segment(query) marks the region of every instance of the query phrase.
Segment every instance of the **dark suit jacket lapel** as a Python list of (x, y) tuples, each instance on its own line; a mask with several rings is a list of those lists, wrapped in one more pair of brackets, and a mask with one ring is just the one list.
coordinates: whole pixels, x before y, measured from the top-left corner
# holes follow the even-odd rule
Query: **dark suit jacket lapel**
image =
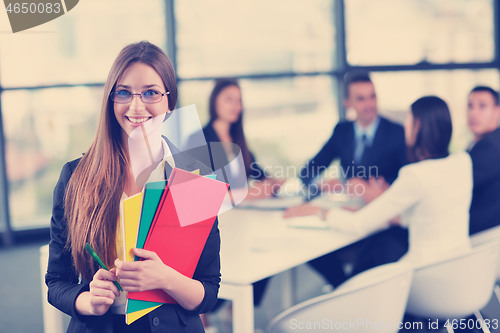
[(348, 132), (347, 132), (345, 145), (346, 147), (346, 153), (347, 163), (348, 165), (353, 163), (354, 159), (355, 143), (355, 137), (354, 122), (351, 122), (349, 127), (347, 128)]
[(362, 164), (368, 167), (371, 165), (378, 164), (376, 156), (380, 154), (380, 150), (383, 149), (384, 142), (387, 142), (387, 138), (388, 132), (386, 127), (387, 123), (384, 118), (379, 116), (380, 120), (371, 144), (368, 149), (364, 157)]
[(376, 149), (380, 148), (381, 144), (385, 141), (385, 136), (387, 133), (387, 129), (385, 128), (387, 124), (384, 118), (383, 118), (379, 116), (380, 120), (373, 139), (371, 147)]

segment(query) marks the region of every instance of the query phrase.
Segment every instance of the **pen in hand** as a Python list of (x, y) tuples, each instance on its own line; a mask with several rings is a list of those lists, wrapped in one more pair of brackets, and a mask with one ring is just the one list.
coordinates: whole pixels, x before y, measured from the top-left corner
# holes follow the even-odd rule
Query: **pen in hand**
[[(108, 271), (110, 270), (104, 265), (104, 264), (97, 254), (87, 242), (85, 246), (86, 249), (97, 263), (101, 266), (100, 267)], [(113, 281), (113, 282), (117, 287), (120, 291), (123, 291), (122, 287), (120, 285), (117, 281)]]

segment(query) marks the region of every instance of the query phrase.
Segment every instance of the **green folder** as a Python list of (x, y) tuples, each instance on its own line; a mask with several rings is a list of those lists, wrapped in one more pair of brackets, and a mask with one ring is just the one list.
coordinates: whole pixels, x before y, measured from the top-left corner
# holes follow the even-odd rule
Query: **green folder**
[(164, 304), (162, 303), (137, 300), (129, 299), (128, 302), (127, 309), (127, 313), (130, 313), (146, 309), (152, 307)]
[[(152, 223), (167, 183), (167, 181), (160, 181), (158, 182), (151, 182), (146, 184), (144, 192), (143, 204), (139, 227), (137, 238), (136, 247), (141, 249), (143, 248)], [(134, 260), (137, 261), (138, 257), (136, 256)]]

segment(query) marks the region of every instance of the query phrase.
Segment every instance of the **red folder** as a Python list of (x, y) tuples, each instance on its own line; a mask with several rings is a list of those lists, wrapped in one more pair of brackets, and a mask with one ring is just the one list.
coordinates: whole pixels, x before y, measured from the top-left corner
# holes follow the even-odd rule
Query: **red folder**
[[(216, 180), (194, 174), (174, 167), (165, 190), (158, 206), (158, 210), (145, 243), (144, 249), (156, 252), (164, 263), (187, 277), (192, 277), (204, 247), (228, 188), (227, 184)], [(168, 303), (176, 303), (176, 301), (161, 289), (138, 292), (129, 292), (127, 298), (146, 301)]]

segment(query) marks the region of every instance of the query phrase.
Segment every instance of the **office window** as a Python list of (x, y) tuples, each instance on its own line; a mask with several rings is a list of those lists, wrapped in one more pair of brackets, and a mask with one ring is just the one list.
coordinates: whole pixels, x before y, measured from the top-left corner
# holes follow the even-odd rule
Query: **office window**
[[(178, 96), (179, 102), (177, 108), (185, 106), (194, 104), (195, 105), (200, 118), (201, 123), (203, 126), (208, 122), (209, 118), (209, 97), (214, 84), (214, 82), (209, 80), (203, 81), (193, 80), (195, 81), (180, 81), (178, 85)], [(245, 101), (246, 97), (242, 91), (243, 104), (245, 108)]]
[[(303, 76), (305, 77), (266, 79), (240, 79), (244, 111), (244, 127), (247, 140), (258, 161), (264, 166), (273, 167), (300, 166), (318, 151), (331, 134), (334, 126), (338, 120), (338, 113), (335, 95), (336, 85), (330, 76)], [(203, 126), (208, 120), (208, 100), (213, 85), (212, 81), (185, 81), (180, 84), (181, 98), (183, 105), (196, 104)]]
[(12, 229), (22, 229), (36, 227), (48, 226), (52, 205), (52, 193), (64, 163), (79, 157), (88, 149), (95, 133), (100, 108), (102, 92), (102, 88), (81, 88), (58, 88), (38, 90), (24, 90), (4, 92), (2, 98), (4, 133), (6, 140), (6, 155), (7, 173), (9, 184), (9, 197)]
[(353, 65), (380, 65), (415, 64), (427, 62), (434, 63), (484, 62), (492, 61), (494, 57), (493, 20), (493, 0), (448, 0), (444, 1), (424, 0), (347, 0), (345, 4), (347, 56), (348, 62)]
[(3, 87), (19, 87), (67, 83), (76, 84), (95, 82), (104, 82), (113, 61), (122, 47), (130, 43), (146, 39), (165, 48), (165, 35), (164, 0), (149, 0), (147, 5), (140, 1), (130, 0), (86, 0), (79, 2), (74, 9), (57, 19), (23, 33), (13, 34), (6, 33), (0, 34), (0, 61), (1, 83)]
[[(165, 5), (164, 0), (150, 0), (146, 3), (132, 0), (81, 0), (78, 5), (64, 16), (28, 31), (16, 34), (0, 34), (0, 68), (2, 88), (8, 88), (1, 93), (3, 122), (6, 141), (6, 159), (9, 190), (10, 222), (14, 230), (49, 226), (52, 201), (52, 193), (62, 167), (65, 162), (81, 156), (88, 148), (94, 136), (102, 100), (102, 88), (113, 61), (125, 45), (142, 40), (148, 40), (165, 49), (166, 44)], [(68, 84), (65, 88), (50, 87), (57, 84)], [(94, 88), (84, 86), (95, 83), (99, 85)]]
[(417, 99), (426, 95), (435, 95), (446, 101), (452, 114), (453, 126), (453, 135), (450, 150), (464, 150), (472, 138), (467, 127), (466, 117), (467, 97), (471, 89), (477, 85), (487, 85), (498, 90), (500, 86), (500, 78), (497, 70), (491, 69), (484, 70), (457, 70), (447, 71), (439, 70), (433, 71), (387, 72), (371, 73), (376, 89), (380, 112), (397, 121), (403, 121), (412, 103)]
[[(336, 16), (344, 14), (346, 45), (346, 56), (349, 66), (373, 66), (372, 78), (375, 84), (381, 113), (402, 123), (411, 102), (424, 95), (435, 94), (446, 100), (451, 108), (454, 124), (453, 150), (464, 149), (469, 139), (465, 118), (466, 95), (475, 84), (486, 84), (499, 89), (500, 80), (495, 59), (493, 0), (343, 0), (345, 13), (334, 13), (334, 0), (284, 0), (268, 1), (192, 0), (188, 1), (174, 0), (175, 31), (165, 31), (165, 0), (150, 0), (146, 3), (132, 0), (83, 0), (66, 15), (23, 34), (0, 34), (0, 75), (2, 110), (6, 142), (11, 224), (14, 229), (48, 226), (53, 190), (63, 163), (82, 155), (93, 138), (101, 101), (102, 87), (83, 87), (91, 83), (103, 84), (113, 60), (122, 47), (131, 42), (146, 39), (165, 48), (168, 34), (175, 34), (180, 107), (195, 103), (203, 125), (208, 121), (208, 99), (213, 83), (205, 78), (218, 77), (240, 77), (245, 111), (245, 131), (251, 149), (264, 166), (300, 166), (321, 148), (338, 120), (337, 79), (343, 76), (345, 68), (336, 68)], [(492, 68), (479, 70), (466, 69), (452, 70), (453, 64), (481, 63)], [(411, 65), (413, 70), (407, 71), (377, 72), (377, 66)], [(446, 64), (451, 69), (419, 71), (419, 64)], [(1, 20), (6, 23), (6, 13), (0, 13)], [(67, 89), (52, 86), (67, 83)]]
[(206, 1), (200, 0), (175, 1), (175, 11), (177, 28), (176, 35), (178, 70), (178, 75), (182, 78), (214, 76), (231, 76), (245, 74), (286, 72), (310, 72), (330, 70), (334, 63), (334, 34), (332, 0), (311, 0), (306, 2), (298, 0), (279, 0), (270, 2), (265, 0), (248, 1), (216, 0)]

